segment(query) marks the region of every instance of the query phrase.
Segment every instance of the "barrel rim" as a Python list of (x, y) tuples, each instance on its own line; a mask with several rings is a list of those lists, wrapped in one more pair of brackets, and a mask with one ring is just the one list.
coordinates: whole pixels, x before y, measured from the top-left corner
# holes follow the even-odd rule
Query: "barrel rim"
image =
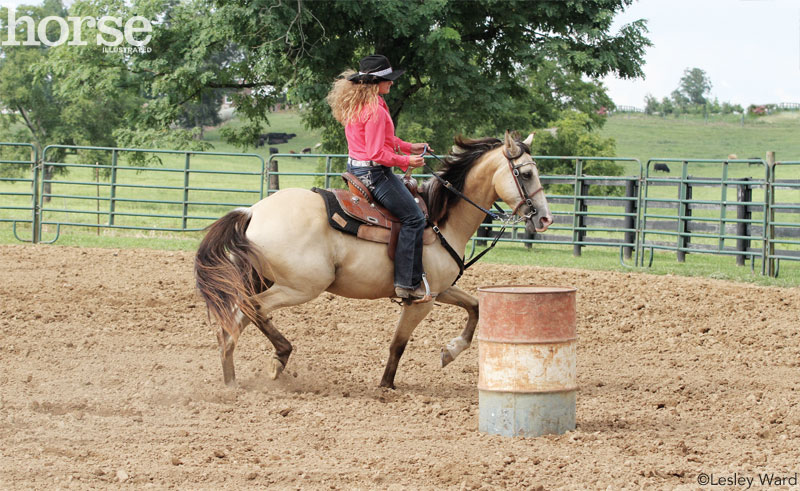
[(577, 392), (581, 389), (577, 384), (561, 388), (559, 387), (548, 389), (518, 390), (503, 388), (488, 388), (483, 384), (479, 382), (477, 385), (478, 390), (480, 391), (496, 393), (505, 393), (515, 395), (532, 394), (541, 395), (573, 392)]
[(578, 344), (574, 342), (578, 339), (577, 333), (574, 337), (546, 339), (540, 340), (537, 338), (530, 338), (534, 340), (503, 339), (505, 338), (488, 338), (479, 333), (477, 337), (478, 341), (487, 343), (507, 345), (509, 344), (516, 345), (518, 344), (523, 345), (538, 345), (567, 344)]
[[(519, 285), (513, 284), (511, 285), (491, 285), (481, 286), (477, 288), (477, 292), (494, 293), (523, 294), (551, 294), (570, 293), (577, 292), (577, 287), (558, 287), (543, 285)], [(525, 291), (513, 290), (518, 288), (525, 289), (542, 289), (539, 291)]]

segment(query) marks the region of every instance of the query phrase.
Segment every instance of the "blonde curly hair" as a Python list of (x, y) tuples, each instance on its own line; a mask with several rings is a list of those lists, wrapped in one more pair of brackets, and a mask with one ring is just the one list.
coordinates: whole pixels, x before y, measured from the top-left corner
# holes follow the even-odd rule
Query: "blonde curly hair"
[(335, 81), (332, 88), (328, 94), (326, 99), (332, 110), (333, 115), (336, 120), (345, 125), (356, 120), (361, 116), (364, 108), (368, 108), (365, 117), (372, 114), (378, 107), (378, 84), (362, 84), (350, 82), (347, 78), (357, 72), (349, 70), (342, 73)]

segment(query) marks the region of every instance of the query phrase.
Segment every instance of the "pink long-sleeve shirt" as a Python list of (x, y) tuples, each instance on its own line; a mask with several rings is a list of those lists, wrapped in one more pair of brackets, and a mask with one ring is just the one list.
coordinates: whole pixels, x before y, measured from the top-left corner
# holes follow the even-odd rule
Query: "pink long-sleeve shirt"
[[(378, 107), (368, 118), (360, 117), (346, 125), (345, 131), (348, 144), (349, 156), (356, 160), (370, 160), (389, 167), (400, 167), (403, 171), (407, 170), (410, 158), (406, 155), (397, 155), (397, 151), (411, 154), (411, 144), (402, 140), (394, 135), (395, 128), (390, 115), (388, 107), (382, 97), (378, 97)], [(369, 109), (365, 108), (365, 112)]]

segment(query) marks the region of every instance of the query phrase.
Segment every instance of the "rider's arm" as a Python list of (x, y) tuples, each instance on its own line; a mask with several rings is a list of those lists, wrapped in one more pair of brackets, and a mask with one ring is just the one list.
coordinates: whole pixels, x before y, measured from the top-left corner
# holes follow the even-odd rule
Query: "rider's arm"
[[(400, 167), (403, 171), (407, 170), (409, 162), (409, 157), (405, 155), (399, 155), (393, 152), (393, 148), (387, 145), (386, 133), (390, 128), (391, 122), (386, 120), (389, 116), (387, 112), (380, 109), (374, 111), (364, 125), (366, 149), (369, 159), (388, 167)], [(391, 134), (389, 141), (394, 142), (399, 139)], [(407, 147), (410, 154), (410, 143)]]

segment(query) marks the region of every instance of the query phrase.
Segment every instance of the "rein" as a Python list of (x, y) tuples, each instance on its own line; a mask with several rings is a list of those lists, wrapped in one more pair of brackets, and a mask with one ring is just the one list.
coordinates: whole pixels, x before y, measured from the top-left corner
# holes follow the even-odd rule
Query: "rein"
[[(493, 212), (477, 204), (457, 189), (448, 181), (439, 176), (426, 164), (422, 166), (447, 189), (487, 215), (491, 216), (493, 220), (502, 220), (502, 227), (489, 246), (466, 264), (462, 258), (447, 241), (436, 223), (431, 223), (432, 229), (445, 249), (455, 261), (459, 267), (459, 273), (453, 283), (454, 284), (458, 281), (465, 271), (493, 248), (509, 225), (525, 221), (536, 215), (538, 211), (534, 208), (532, 198), (538, 193), (544, 191), (542, 186), (529, 196), (519, 181), (519, 168), (529, 164), (525, 163), (514, 165), (513, 161), (521, 156), (523, 152), (512, 158), (504, 149), (503, 154), (506, 158), (512, 173), (513, 178), (522, 199), (510, 214), (503, 211), (495, 201), (494, 206), (498, 211), (498, 213)], [(520, 216), (516, 214), (523, 204), (527, 204), (530, 210), (528, 214)], [(426, 145), (423, 156), (426, 152), (443, 164), (442, 159), (428, 150)], [(530, 162), (535, 168), (536, 162)]]

